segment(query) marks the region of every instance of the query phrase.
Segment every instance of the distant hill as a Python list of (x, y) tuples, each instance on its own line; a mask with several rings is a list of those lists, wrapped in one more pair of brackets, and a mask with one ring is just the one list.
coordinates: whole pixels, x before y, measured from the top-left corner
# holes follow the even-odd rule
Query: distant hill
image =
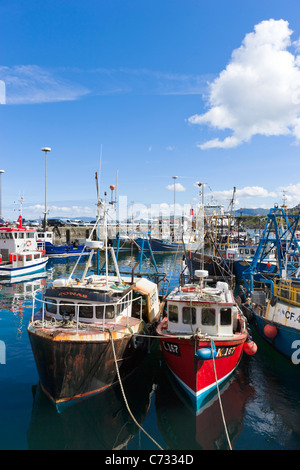
[(248, 208), (242, 208), (242, 210), (236, 210), (235, 212), (235, 216), (239, 216), (256, 215), (265, 215), (269, 213), (270, 209), (257, 208), (251, 209), (253, 208), (246, 209)]

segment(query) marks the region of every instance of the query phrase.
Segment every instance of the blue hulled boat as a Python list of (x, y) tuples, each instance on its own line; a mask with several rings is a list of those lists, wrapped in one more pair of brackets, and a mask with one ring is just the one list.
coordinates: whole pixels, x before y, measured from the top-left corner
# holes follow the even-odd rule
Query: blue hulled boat
[(172, 241), (150, 237), (148, 238), (139, 237), (139, 238), (134, 239), (139, 249), (145, 251), (150, 251), (150, 246), (153, 253), (154, 252), (167, 252), (171, 253), (182, 252), (184, 251), (184, 247), (182, 241)]
[[(295, 234), (299, 221), (300, 214), (286, 214), (283, 207), (279, 209), (276, 205), (269, 213), (265, 229), (256, 253), (250, 266), (243, 274), (246, 289), (243, 307), (244, 312), (248, 319), (249, 323), (252, 323), (260, 335), (281, 353), (291, 359), (294, 364), (299, 364), (300, 360), (297, 352), (300, 348), (300, 250)], [(262, 258), (272, 247), (276, 247), (277, 257), (277, 270), (273, 274), (261, 269), (259, 262)]]

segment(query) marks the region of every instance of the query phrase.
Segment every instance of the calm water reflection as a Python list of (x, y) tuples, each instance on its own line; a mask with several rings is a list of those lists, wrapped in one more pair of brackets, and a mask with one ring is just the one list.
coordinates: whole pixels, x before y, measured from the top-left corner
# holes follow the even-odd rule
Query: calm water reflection
[[(31, 313), (31, 291), (38, 289), (43, 290), (55, 278), (69, 276), (76, 260), (70, 258), (63, 260), (50, 260), (46, 275), (13, 284), (0, 283), (0, 339), (5, 345), (5, 363), (0, 365), (0, 449), (145, 449), (158, 450), (157, 446), (133, 422), (126, 407), (119, 385), (98, 396), (89, 399), (58, 414), (55, 408), (43, 394), (38, 385), (38, 378), (26, 330)], [(258, 345), (258, 353), (254, 356), (244, 356), (237, 370), (228, 382), (221, 388), (221, 398), (232, 449), (300, 449), (300, 369), (278, 353), (254, 333), (254, 338)], [(203, 409), (197, 415), (190, 407), (178, 386), (174, 384), (166, 369), (157, 342), (153, 350), (139, 369), (124, 381), (125, 392), (132, 412), (138, 422), (163, 449), (175, 450), (228, 449), (228, 444), (217, 395), (213, 396)], [(156, 257), (157, 267), (171, 276), (171, 287), (176, 283), (181, 267), (181, 256), (168, 255)], [(122, 255), (120, 259), (121, 270), (130, 273), (132, 265), (139, 259), (136, 254)], [(151, 270), (151, 264), (148, 258), (144, 270)], [(81, 262), (76, 270), (79, 277), (83, 267)], [(91, 271), (96, 268), (94, 262)]]

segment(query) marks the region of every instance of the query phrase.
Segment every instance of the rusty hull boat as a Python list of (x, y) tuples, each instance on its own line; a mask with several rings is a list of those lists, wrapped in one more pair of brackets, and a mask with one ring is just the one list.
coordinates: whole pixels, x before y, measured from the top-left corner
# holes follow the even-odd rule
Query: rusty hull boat
[[(114, 254), (113, 248), (109, 248), (115, 264), (115, 275), (101, 274), (86, 275), (88, 268), (95, 250), (104, 248), (102, 242), (87, 240), (86, 245), (91, 251), (82, 279), (74, 278), (72, 273), (68, 279), (57, 279), (46, 291), (42, 300), (34, 299), (32, 316), (27, 329), (39, 376), (41, 388), (53, 401), (59, 411), (67, 405), (100, 392), (126, 377), (138, 366), (149, 349), (160, 313), (160, 304), (157, 284), (144, 277), (128, 277), (120, 275)], [(41, 302), (41, 307), (37, 309), (37, 302)]]

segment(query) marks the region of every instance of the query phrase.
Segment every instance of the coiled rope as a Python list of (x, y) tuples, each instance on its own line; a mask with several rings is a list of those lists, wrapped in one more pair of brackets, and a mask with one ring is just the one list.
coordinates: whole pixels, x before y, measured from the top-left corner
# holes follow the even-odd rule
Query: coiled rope
[(161, 450), (165, 450), (149, 435), (137, 421), (133, 415), (128, 404), (126, 396), (124, 390), (122, 382), (119, 371), (119, 368), (117, 362), (115, 350), (114, 346), (114, 342), (111, 331), (109, 329), (108, 331), (110, 336), (114, 358), (115, 364), (116, 369), (123, 397), (128, 411), (135, 424), (143, 431), (148, 438), (153, 441), (156, 446)]
[(214, 370), (215, 377), (217, 390), (221, 413), (223, 421), (225, 431), (229, 447), (230, 450), (232, 450), (232, 448), (228, 432), (224, 414), (223, 409), (220, 393), (218, 383), (216, 369), (215, 365), (214, 348), (213, 350), (214, 342), (212, 338), (211, 339), (211, 347), (212, 355)]

